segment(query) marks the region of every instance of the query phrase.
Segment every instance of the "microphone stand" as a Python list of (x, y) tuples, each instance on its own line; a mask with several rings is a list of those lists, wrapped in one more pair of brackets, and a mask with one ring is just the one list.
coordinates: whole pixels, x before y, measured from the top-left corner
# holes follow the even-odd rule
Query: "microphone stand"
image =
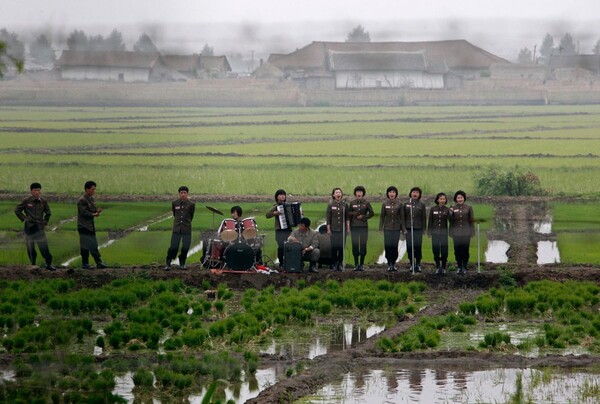
[(410, 201), (410, 208), (411, 228), (411, 251), (412, 253), (411, 258), (412, 256), (411, 263), (411, 269), (413, 276), (415, 273), (415, 266), (414, 261), (415, 263), (414, 248), (414, 240), (413, 219), (413, 211), (412, 198)]

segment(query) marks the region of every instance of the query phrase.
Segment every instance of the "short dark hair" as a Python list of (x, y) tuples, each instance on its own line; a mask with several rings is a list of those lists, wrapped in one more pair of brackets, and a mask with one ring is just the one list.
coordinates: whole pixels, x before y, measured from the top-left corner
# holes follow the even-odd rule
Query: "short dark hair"
[(37, 189), (41, 189), (42, 187), (40, 183), (35, 182), (30, 185), (30, 190)]
[(465, 202), (467, 199), (467, 197), (465, 192), (461, 190), (457, 191), (454, 195), (454, 199), (453, 197), (454, 202), (457, 202), (457, 197), (458, 195), (462, 195)]
[(445, 193), (441, 192), (437, 194), (434, 201), (436, 205), (437, 203), (438, 205), (439, 198), (442, 196), (446, 197), (446, 201), (447, 199), (447, 195)]
[(87, 181), (86, 183), (85, 181), (84, 188), (85, 190), (89, 189), (93, 187), (95, 187), (98, 185), (93, 181)]
[(278, 189), (275, 193), (274, 198), (276, 202), (278, 197), (280, 195), (285, 195), (287, 197), (286, 191), (282, 189)]
[(417, 199), (420, 199), (422, 195), (422, 190), (418, 187), (412, 187), (408, 195), (409, 197), (410, 198), (413, 191), (418, 191), (419, 193), (419, 198)]
[(340, 187), (336, 187), (332, 189), (331, 196), (333, 197), (334, 194), (336, 190), (341, 190), (339, 191), (343, 193), (342, 189)]
[(362, 191), (364, 197), (366, 194), (366, 190), (364, 186), (360, 185), (354, 188), (353, 194), (354, 194), (355, 196), (358, 191)]
[(184, 191), (189, 193), (189, 188), (186, 186), (180, 186), (178, 190), (178, 192), (180, 192)]
[(230, 209), (230, 213), (236, 212), (239, 217), (241, 217), (243, 212), (242, 208), (240, 206), (236, 205), (237, 206), (234, 206)]
[(388, 196), (389, 192), (393, 191), (397, 194), (395, 195), (398, 196), (398, 191), (397, 187), (393, 186), (389, 186), (386, 191), (386, 197), (390, 197)]
[(311, 220), (307, 217), (302, 217), (299, 222), (299, 224), (303, 224), (308, 228), (310, 228), (311, 222)]

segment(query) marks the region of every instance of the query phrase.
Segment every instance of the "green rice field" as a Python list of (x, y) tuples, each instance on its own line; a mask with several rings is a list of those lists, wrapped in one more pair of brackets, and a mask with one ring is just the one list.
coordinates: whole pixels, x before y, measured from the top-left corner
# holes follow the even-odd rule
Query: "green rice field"
[(327, 196), (333, 187), (340, 186), (348, 193), (357, 184), (365, 185), (368, 194), (381, 196), (390, 183), (405, 191), (418, 184), (427, 195), (464, 189), (470, 195), (476, 194), (475, 181), (481, 169), (493, 164), (510, 169), (516, 165), (537, 175), (544, 190), (551, 195), (598, 196), (597, 179), (600, 173), (600, 106), (505, 106), (329, 108), (95, 108), (5, 107), (0, 110), (0, 169), (0, 191), (11, 193), (26, 192), (31, 181), (41, 182), (46, 193), (78, 196), (86, 180), (92, 179), (98, 183), (98, 192), (114, 195), (175, 195), (178, 185), (187, 184), (194, 195), (272, 195), (275, 189), (283, 188), (292, 194), (307, 196)]

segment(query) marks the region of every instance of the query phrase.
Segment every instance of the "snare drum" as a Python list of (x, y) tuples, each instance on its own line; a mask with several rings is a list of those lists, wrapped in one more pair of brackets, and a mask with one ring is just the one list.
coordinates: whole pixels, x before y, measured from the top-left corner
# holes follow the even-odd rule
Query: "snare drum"
[(230, 242), (235, 240), (238, 238), (237, 225), (236, 227), (237, 222), (233, 219), (224, 219), (221, 223), (218, 231), (218, 235), (224, 240)]
[(242, 220), (242, 234), (243, 238), (247, 240), (256, 238), (258, 233), (258, 230), (256, 222), (253, 218), (246, 218)]

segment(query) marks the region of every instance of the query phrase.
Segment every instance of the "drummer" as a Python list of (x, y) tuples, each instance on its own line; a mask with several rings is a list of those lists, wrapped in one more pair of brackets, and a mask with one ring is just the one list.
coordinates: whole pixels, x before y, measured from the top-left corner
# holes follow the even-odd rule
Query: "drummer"
[[(231, 217), (235, 222), (235, 230), (238, 234), (238, 242), (243, 239), (239, 236), (243, 233), (244, 227), (243, 223), (245, 219), (242, 218), (243, 212), (242, 207), (237, 205), (230, 208)], [(262, 251), (261, 246), (258, 240), (246, 240), (251, 247), (255, 250), (256, 258), (256, 262), (262, 264)]]

